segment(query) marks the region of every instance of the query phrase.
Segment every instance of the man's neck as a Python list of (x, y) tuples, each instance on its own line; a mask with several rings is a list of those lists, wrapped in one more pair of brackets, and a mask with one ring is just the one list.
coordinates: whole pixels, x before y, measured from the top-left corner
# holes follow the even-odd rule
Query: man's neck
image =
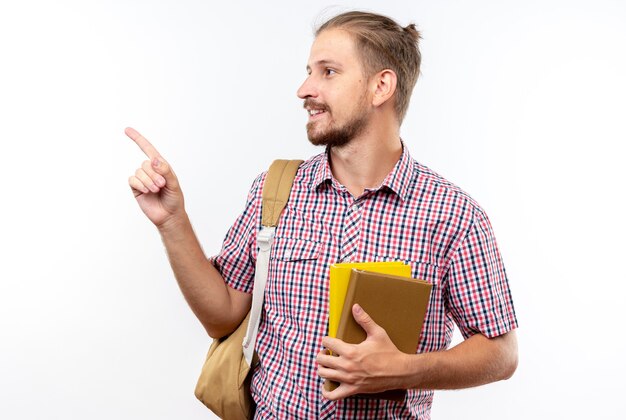
[(332, 172), (335, 178), (356, 198), (362, 195), (365, 189), (379, 187), (386, 177), (392, 171), (402, 154), (402, 144), (397, 130), (369, 130), (342, 147), (332, 147), (329, 152), (329, 158)]

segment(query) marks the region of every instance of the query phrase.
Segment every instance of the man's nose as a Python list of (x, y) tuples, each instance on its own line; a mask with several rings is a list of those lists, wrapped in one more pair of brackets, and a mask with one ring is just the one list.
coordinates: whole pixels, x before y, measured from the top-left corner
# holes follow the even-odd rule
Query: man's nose
[(300, 87), (297, 92), (297, 96), (301, 99), (305, 99), (309, 97), (317, 97), (317, 90), (315, 87), (311, 76), (308, 76)]

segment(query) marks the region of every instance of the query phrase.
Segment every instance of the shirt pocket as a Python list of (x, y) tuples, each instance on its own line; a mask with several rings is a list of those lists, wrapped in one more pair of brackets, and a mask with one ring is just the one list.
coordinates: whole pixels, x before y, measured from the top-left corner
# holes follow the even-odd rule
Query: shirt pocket
[(403, 262), (411, 267), (411, 277), (429, 282), (435, 287), (440, 286), (443, 275), (441, 268), (434, 264), (427, 262), (420, 261), (416, 259), (412, 259), (410, 255), (395, 256), (383, 255), (374, 255), (374, 261), (381, 262), (399, 261)]
[(291, 262), (311, 260), (315, 260), (319, 258), (322, 246), (321, 242), (312, 240), (306, 240), (297, 238), (281, 237), (276, 237), (273, 244), (270, 259), (285, 262)]
[(313, 318), (319, 317), (324, 305), (325, 292), (323, 260), (320, 256), (324, 245), (318, 241), (289, 237), (276, 237), (270, 255), (270, 274), (266, 296), (266, 307), (268, 311), (274, 311), (278, 314), (290, 318), (297, 314), (307, 314)]
[[(451, 337), (453, 327), (446, 315), (445, 271), (437, 265), (427, 262), (383, 255), (375, 255), (375, 261), (402, 261), (411, 266), (411, 277), (429, 282), (432, 286), (429, 303), (425, 317), (424, 323), (420, 337), (418, 349), (419, 353), (441, 350), (443, 347), (441, 342), (444, 341), (441, 337), (445, 336), (447, 341)], [(405, 257), (413, 257), (409, 255), (404, 255)]]

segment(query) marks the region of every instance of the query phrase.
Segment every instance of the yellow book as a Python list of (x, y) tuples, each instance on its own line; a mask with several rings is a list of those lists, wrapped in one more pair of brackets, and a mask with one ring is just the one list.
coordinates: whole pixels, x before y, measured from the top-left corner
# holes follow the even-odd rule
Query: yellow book
[(329, 337), (336, 337), (337, 331), (347, 292), (352, 269), (356, 269), (384, 274), (388, 274), (406, 277), (411, 277), (411, 267), (401, 261), (391, 261), (387, 262), (366, 262), (342, 263), (332, 264), (330, 268), (329, 303)]

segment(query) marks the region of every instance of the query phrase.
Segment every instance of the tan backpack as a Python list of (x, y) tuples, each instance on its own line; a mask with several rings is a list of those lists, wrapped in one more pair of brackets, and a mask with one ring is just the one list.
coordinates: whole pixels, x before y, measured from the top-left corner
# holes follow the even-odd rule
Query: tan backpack
[(269, 265), (269, 257), (275, 231), (280, 215), (288, 200), (295, 175), (302, 160), (275, 160), (270, 167), (264, 183), (262, 195), (262, 228), (257, 237), (259, 252), (256, 263), (254, 289), (251, 310), (237, 329), (228, 336), (213, 341), (208, 353), (195, 389), (195, 396), (220, 418), (228, 420), (251, 419), (254, 415), (254, 405), (250, 393), (251, 367), (256, 358), (254, 352)]

